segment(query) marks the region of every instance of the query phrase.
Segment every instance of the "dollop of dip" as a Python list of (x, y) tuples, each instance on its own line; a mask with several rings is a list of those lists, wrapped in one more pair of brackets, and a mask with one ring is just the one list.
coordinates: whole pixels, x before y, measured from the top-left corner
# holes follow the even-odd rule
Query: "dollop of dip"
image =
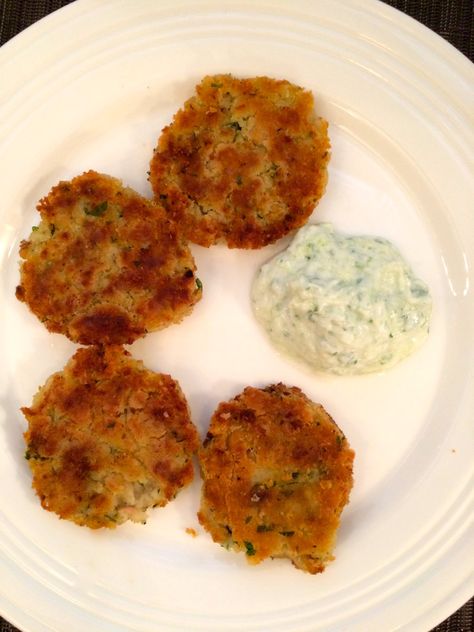
[(386, 239), (366, 236), (347, 236), (337, 233), (330, 224), (306, 225), (300, 229), (287, 249), (262, 266), (252, 285), (252, 303), (257, 320), (263, 325), (273, 343), (282, 351), (302, 360), (318, 371), (336, 374), (360, 374), (378, 371), (391, 367), (419, 348), (428, 336), (432, 305), (429, 289), (425, 283), (416, 277), (395, 246)]

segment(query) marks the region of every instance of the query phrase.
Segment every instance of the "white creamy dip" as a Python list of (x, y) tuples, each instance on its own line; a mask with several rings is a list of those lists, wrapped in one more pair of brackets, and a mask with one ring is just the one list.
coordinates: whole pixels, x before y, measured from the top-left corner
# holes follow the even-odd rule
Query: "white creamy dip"
[(376, 237), (338, 235), (330, 224), (306, 226), (299, 230), (290, 246), (261, 268), (252, 286), (252, 301), (256, 317), (266, 330), (274, 344), (281, 350), (304, 361), (317, 370), (335, 374), (361, 374), (385, 369), (394, 365), (417, 349), (425, 340), (428, 334), (432, 305), (428, 287), (416, 277), (397, 249), (388, 240)]

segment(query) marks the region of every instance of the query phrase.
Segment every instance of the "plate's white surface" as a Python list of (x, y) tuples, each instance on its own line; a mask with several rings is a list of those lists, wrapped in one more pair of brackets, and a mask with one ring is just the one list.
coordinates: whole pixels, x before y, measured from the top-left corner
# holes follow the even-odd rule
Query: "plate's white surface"
[[(0, 612), (24, 630), (73, 632), (242, 631), (352, 631), (429, 630), (473, 594), (474, 334), (474, 206), (472, 117), (474, 74), (470, 63), (442, 40), (408, 18), (373, 0), (258, 1), (80, 0), (23, 32), (0, 51), (0, 151), (2, 155), (0, 221), (1, 294), (0, 475)], [(275, 353), (254, 321), (249, 306), (249, 285), (258, 266), (286, 244), (286, 240), (256, 253), (192, 247), (204, 285), (204, 299), (181, 325), (148, 336), (130, 349), (152, 369), (169, 372), (181, 382), (202, 435), (217, 401), (233, 396), (246, 384), (260, 385), (280, 380), (297, 385), (325, 406), (342, 427), (356, 451), (355, 486), (350, 504), (344, 513), (334, 562), (322, 576), (308, 576), (281, 560), (248, 567), (243, 556), (230, 554), (213, 543), (197, 524), (199, 479), (166, 508), (153, 511), (146, 526), (126, 525), (113, 532), (92, 532), (61, 520), (42, 510), (30, 487), (30, 473), (22, 457), (24, 421), (18, 410), (53, 371), (61, 369), (76, 347), (60, 336), (49, 334), (13, 295), (18, 278), (18, 245), (36, 221), (35, 203), (59, 180), (92, 168), (114, 175), (149, 196), (146, 171), (158, 134), (204, 74), (229, 71), (239, 75), (265, 74), (291, 80), (315, 91), (318, 110), (329, 120), (333, 148), (328, 189), (313, 220), (331, 221), (342, 231), (382, 235), (393, 240), (433, 292), (434, 312), (430, 339), (420, 352), (385, 374), (351, 378), (319, 376)], [(185, 527), (195, 527), (199, 537), (189, 537)]]

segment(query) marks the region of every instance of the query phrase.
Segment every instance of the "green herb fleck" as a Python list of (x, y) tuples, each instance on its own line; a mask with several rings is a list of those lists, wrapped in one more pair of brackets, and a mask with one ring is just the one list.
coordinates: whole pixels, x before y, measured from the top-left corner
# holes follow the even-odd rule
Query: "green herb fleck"
[(423, 287), (418, 286), (411, 288), (411, 292), (414, 297), (422, 297), (427, 295), (428, 293), (427, 289)]
[(298, 471), (295, 471), (294, 473), (293, 471), (291, 475), (293, 480), (299, 479), (298, 478), (300, 474)]
[(273, 525), (269, 525), (262, 524), (258, 525), (256, 530), (260, 533), (265, 532), (269, 532), (274, 530), (274, 526)]
[(236, 131), (241, 131), (242, 129), (241, 125), (236, 121), (232, 121), (229, 123), (225, 125), (235, 130)]
[(246, 552), (247, 556), (251, 556), (255, 555), (256, 551), (252, 543), (248, 541), (244, 541), (245, 549), (246, 547)]
[(48, 457), (44, 457), (28, 448), (25, 452), (24, 457), (27, 460), (33, 459), (34, 460), (40, 461), (44, 461), (48, 460)]
[(197, 277), (195, 281), (196, 283), (197, 289), (200, 291), (202, 291), (203, 287), (203, 285), (200, 279), (198, 278)]
[(96, 217), (99, 217), (103, 215), (106, 211), (108, 206), (108, 202), (107, 201), (103, 201), (103, 202), (97, 205), (91, 209), (87, 208), (85, 208), (85, 212), (88, 216), (89, 215)]
[(51, 236), (53, 236), (55, 234), (56, 228), (55, 224), (51, 223), (49, 226)]
[(242, 185), (243, 180), (242, 179), (241, 175), (238, 175), (236, 178), (236, 182), (239, 186)]
[(35, 232), (39, 230), (39, 227), (37, 226), (32, 226), (32, 231)]
[(215, 82), (210, 84), (212, 86), (210, 87), (216, 88), (220, 88), (224, 85), (221, 83)]
[(283, 532), (279, 532), (281, 536), (282, 535), (288, 537), (289, 537), (293, 536), (295, 532), (293, 531), (281, 531)]
[(272, 162), (270, 166), (267, 170), (267, 172), (271, 178), (275, 178), (277, 174), (279, 168), (277, 163)]
[(342, 448), (343, 444), (344, 444), (345, 438), (344, 436), (338, 434), (337, 436), (336, 434), (336, 441), (339, 448)]

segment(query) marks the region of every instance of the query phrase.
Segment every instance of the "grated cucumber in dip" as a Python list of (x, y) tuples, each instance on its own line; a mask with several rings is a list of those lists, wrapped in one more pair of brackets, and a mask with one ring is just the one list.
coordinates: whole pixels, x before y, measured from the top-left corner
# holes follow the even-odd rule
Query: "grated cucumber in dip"
[(252, 303), (257, 320), (263, 325), (273, 343), (281, 350), (304, 361), (317, 370), (335, 374), (360, 374), (382, 370), (394, 365), (413, 352), (424, 342), (428, 335), (432, 304), (428, 286), (416, 277), (397, 249), (388, 240), (376, 237), (340, 235), (328, 224), (306, 226), (299, 230), (290, 246), (261, 268), (252, 286)]

